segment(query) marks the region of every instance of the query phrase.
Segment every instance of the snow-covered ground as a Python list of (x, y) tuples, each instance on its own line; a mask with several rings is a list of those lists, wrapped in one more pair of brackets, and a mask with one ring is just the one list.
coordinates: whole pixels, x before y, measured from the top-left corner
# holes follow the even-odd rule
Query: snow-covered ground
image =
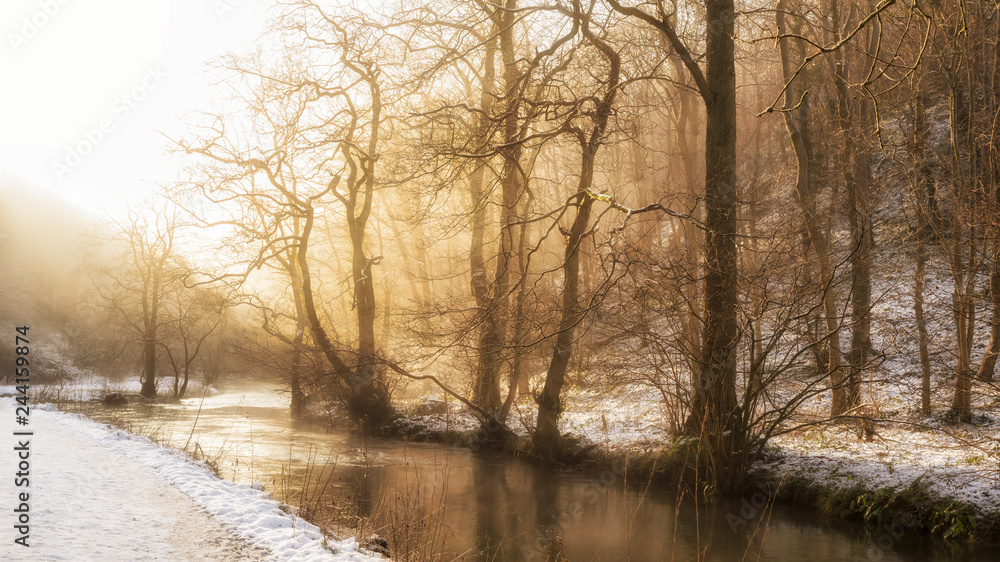
[(891, 488), (902, 490), (917, 481), (935, 495), (974, 505), (984, 512), (1000, 513), (1000, 474), (997, 467), (997, 441), (1000, 436), (1000, 425), (977, 428), (973, 431), (954, 432), (930, 425), (938, 422), (930, 421), (926, 428), (885, 426), (877, 430), (877, 437), (869, 442), (859, 439), (855, 430), (841, 427), (808, 430), (797, 435), (782, 436), (772, 442), (782, 454), (781, 458), (759, 465), (788, 476), (799, 476), (843, 488), (860, 485), (870, 489)]
[[(925, 302), (932, 376), (932, 415), (921, 415), (920, 362), (913, 308), (913, 261), (903, 246), (886, 248), (880, 258), (881, 267), (873, 288), (873, 345), (882, 355), (873, 368), (865, 373), (862, 401), (866, 406), (865, 413), (877, 419), (874, 438), (868, 442), (860, 437), (857, 427), (833, 424), (813, 426), (772, 439), (781, 458), (760, 465), (790, 476), (796, 475), (837, 487), (864, 486), (871, 489), (888, 488), (903, 489), (917, 481), (935, 495), (971, 504), (984, 512), (1000, 513), (1000, 397), (996, 386), (973, 381), (974, 424), (955, 424), (946, 420), (954, 390), (955, 354), (954, 323), (951, 308), (952, 279), (942, 256), (932, 256), (926, 279)], [(973, 365), (979, 365), (989, 337), (988, 305), (981, 301), (972, 355)], [(830, 409), (830, 393), (825, 391), (803, 404), (795, 421), (801, 422), (826, 417)], [(989, 276), (979, 275), (980, 290), (984, 290)]]
[[(326, 539), (319, 528), (289, 513), (276, 501), (260, 490), (220, 479), (205, 466), (177, 452), (79, 416), (59, 412), (48, 406), (32, 407), (28, 426), (16, 426), (14, 398), (4, 397), (0, 399), (0, 424), (7, 444), (1, 447), (4, 467), (2, 512), (7, 514), (0, 527), (6, 529), (0, 550), (0, 560), (284, 560), (357, 562), (377, 559), (360, 551), (353, 538), (342, 541)], [(29, 493), (29, 548), (15, 543), (18, 494)], [(16, 487), (15, 473), (19, 471), (18, 442), (28, 439), (28, 486)], [(14, 431), (32, 431), (32, 436), (14, 436)]]

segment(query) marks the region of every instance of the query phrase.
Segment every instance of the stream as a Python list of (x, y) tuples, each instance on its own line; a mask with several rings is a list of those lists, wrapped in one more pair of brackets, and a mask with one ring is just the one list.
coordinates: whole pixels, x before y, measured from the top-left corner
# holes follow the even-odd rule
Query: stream
[(856, 561), (993, 560), (995, 555), (935, 540), (903, 527), (872, 529), (782, 505), (771, 506), (764, 491), (744, 498), (722, 498), (707, 505), (679, 501), (672, 491), (640, 482), (629, 482), (613, 470), (589, 473), (552, 470), (521, 459), (445, 445), (367, 438), (317, 425), (290, 422), (286, 398), (262, 385), (241, 384), (210, 396), (189, 398), (175, 404), (139, 405), (86, 412), (99, 421), (111, 422), (174, 447), (183, 448), (213, 463), (222, 477), (245, 483), (260, 483), (277, 498), (301, 509), (304, 515), (345, 535), (370, 536), (375, 530), (387, 542), (395, 560), (493, 560), (516, 561), (568, 560), (647, 561), (681, 560)]

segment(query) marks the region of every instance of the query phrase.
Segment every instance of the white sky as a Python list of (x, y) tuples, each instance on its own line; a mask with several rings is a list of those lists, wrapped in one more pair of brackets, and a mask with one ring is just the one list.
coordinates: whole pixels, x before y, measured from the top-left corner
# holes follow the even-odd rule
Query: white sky
[[(264, 28), (264, 0), (4, 0), (0, 5), (0, 163), (0, 180), (33, 189), (48, 189), (89, 210), (116, 213), (127, 199), (139, 199), (151, 189), (150, 181), (168, 181), (178, 175), (163, 158), (166, 140), (157, 130), (176, 136), (184, 134), (177, 119), (192, 111), (211, 109), (211, 77), (203, 71), (205, 62), (228, 51), (242, 51)], [(105, 133), (95, 133), (103, 124)]]

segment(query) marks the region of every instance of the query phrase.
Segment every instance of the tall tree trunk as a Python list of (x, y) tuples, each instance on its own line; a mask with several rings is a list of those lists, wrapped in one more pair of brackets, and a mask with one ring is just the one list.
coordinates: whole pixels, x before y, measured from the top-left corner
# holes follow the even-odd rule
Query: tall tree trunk
[(551, 360), (542, 391), (536, 400), (538, 411), (534, 441), (536, 453), (543, 457), (556, 458), (562, 454), (562, 440), (558, 428), (558, 418), (562, 411), (561, 394), (572, 352), (575, 328), (585, 317), (587, 308), (580, 305), (580, 263), (594, 199), (592, 189), (596, 155), (603, 142), (620, 80), (620, 56), (608, 45), (590, 31), (588, 22), (584, 19), (581, 26), (582, 33), (602, 54), (609, 63), (608, 79), (604, 85), (604, 93), (593, 114), (593, 128), (587, 136), (580, 130), (576, 130), (581, 150), (581, 172), (575, 204), (577, 212), (568, 234), (564, 255), (563, 268), (564, 278), (560, 322)]
[[(804, 142), (802, 128), (808, 124), (798, 121), (795, 111), (787, 110), (782, 113), (796, 160), (796, 194), (810, 244), (817, 257), (826, 330), (827, 358), (827, 373), (831, 380), (832, 395), (831, 416), (841, 415), (847, 408), (843, 373), (840, 367), (841, 356), (840, 339), (840, 320), (836, 302), (837, 297), (834, 285), (833, 272), (827, 240), (817, 218), (815, 191), (811, 186), (810, 155)], [(792, 82), (791, 58), (787, 38), (779, 43), (782, 71), (785, 83)], [(775, 11), (779, 36), (785, 34), (784, 14), (786, 1), (782, 0)], [(798, 101), (797, 89), (790, 83), (785, 91), (785, 104), (788, 109)]]
[[(681, 170), (685, 189), (693, 190), (695, 182), (694, 157), (692, 146), (693, 121), (696, 109), (690, 92), (683, 88), (678, 92), (679, 100), (674, 129), (677, 158), (671, 161), (671, 170), (676, 168)], [(698, 283), (688, 281), (682, 289), (689, 307), (682, 325), (684, 350), (691, 357), (697, 357), (701, 344), (702, 321), (699, 303), (700, 297)], [(699, 279), (701, 266), (700, 257), (703, 250), (701, 231), (694, 221), (684, 221), (678, 231), (683, 235), (684, 247), (684, 262), (687, 274), (692, 279)], [(676, 79), (686, 87), (691, 80), (679, 58), (673, 57), (673, 63)], [(692, 192), (691, 197), (695, 204), (692, 215), (703, 221), (700, 193)]]
[(739, 203), (736, 180), (736, 90), (734, 48), (734, 5), (732, 0), (706, 0), (706, 149), (705, 164), (706, 180), (705, 199), (706, 221), (705, 246), (706, 255), (704, 289), (704, 332), (700, 368), (696, 375), (691, 418), (686, 425), (688, 430), (703, 437), (703, 451), (709, 455), (709, 464), (719, 489), (726, 490), (737, 482), (743, 468), (738, 456), (742, 438), (737, 409), (736, 390), (737, 347), (739, 338), (738, 307), (737, 211)]
[[(381, 90), (376, 75), (370, 67), (363, 70), (359, 67), (354, 70), (367, 84), (371, 99), (371, 128), (366, 149), (356, 156), (361, 172), (361, 178), (355, 180), (353, 172), (348, 180), (348, 195), (345, 206), (348, 229), (352, 247), (352, 270), (354, 285), (354, 296), (358, 327), (358, 347), (357, 360), (347, 380), (350, 387), (348, 402), (348, 408), (353, 418), (361, 422), (366, 430), (374, 430), (383, 426), (388, 420), (391, 410), (387, 386), (377, 366), (375, 324), (377, 311), (372, 267), (380, 262), (381, 256), (369, 257), (365, 251), (365, 239), (367, 227), (373, 204), (382, 106)], [(345, 143), (342, 149), (346, 160), (351, 158), (351, 147)]]
[[(845, 181), (847, 194), (848, 218), (851, 243), (850, 263), (852, 268), (851, 313), (851, 348), (848, 357), (850, 365), (847, 378), (846, 407), (851, 409), (860, 403), (861, 375), (869, 359), (871, 349), (870, 326), (872, 227), (870, 216), (871, 190), (871, 160), (869, 150), (858, 141), (864, 138), (872, 127), (873, 114), (872, 101), (862, 94), (857, 101), (852, 112), (848, 89), (847, 68), (851, 63), (844, 60), (844, 53), (839, 49), (836, 54), (836, 71), (838, 106), (840, 127), (844, 140)], [(877, 56), (879, 30), (870, 30), (865, 63)], [(842, 36), (836, 3), (834, 3), (833, 18), (838, 40)]]
[(494, 416), (498, 416), (502, 407), (500, 388), (500, 371), (503, 364), (507, 337), (507, 321), (509, 317), (511, 265), (511, 260), (516, 243), (516, 230), (513, 223), (517, 214), (517, 207), (522, 194), (523, 182), (520, 160), (523, 148), (518, 140), (521, 72), (518, 68), (514, 40), (517, 4), (516, 0), (506, 0), (504, 8), (494, 12), (504, 70), (503, 126), (505, 147), (501, 151), (503, 162), (501, 182), (500, 239), (495, 264), (495, 271), (487, 302), (480, 339), (480, 353), (473, 393), (474, 402)]
[[(992, 308), (991, 325), (991, 335), (987, 349), (977, 375), (978, 379), (985, 382), (993, 382), (997, 359), (1000, 354), (1000, 134), (997, 129), (1000, 124), (1000, 41), (994, 34), (993, 53), (993, 64), (991, 70), (990, 96), (984, 109), (986, 115), (993, 115), (993, 130), (987, 155), (982, 167), (983, 182), (987, 193), (992, 195), (993, 208), (990, 217), (990, 224), (993, 249), (991, 259), (990, 295)], [(1000, 30), (1000, 22), (995, 22), (993, 32)]]
[[(952, 413), (962, 422), (971, 421), (971, 381), (972, 375), (971, 346), (975, 323), (975, 305), (972, 293), (975, 287), (976, 271), (976, 234), (971, 218), (964, 214), (971, 212), (966, 172), (963, 161), (963, 150), (967, 155), (971, 147), (965, 144), (969, 123), (969, 115), (957, 70), (952, 68), (950, 79), (950, 139), (953, 167), (953, 189), (955, 205), (952, 218), (952, 233), (948, 251), (954, 283), (953, 296), (953, 309), (956, 333), (958, 360), (952, 407)], [(964, 255), (966, 248), (969, 253), (967, 262)], [(966, 222), (970, 223), (966, 229)]]
[[(473, 382), (473, 400), (482, 407), (489, 399), (488, 381), (483, 381), (484, 371), (488, 377), (493, 368), (487, 355), (490, 351), (486, 346), (491, 336), (488, 332), (491, 319), (490, 285), (485, 256), (485, 234), (488, 218), (489, 192), (486, 188), (485, 176), (487, 168), (487, 158), (476, 158), (473, 170), (469, 177), (470, 201), (472, 213), (470, 259), (471, 289), (478, 310), (477, 319), (480, 323), (478, 363)], [(480, 111), (475, 117), (477, 142), (476, 150), (481, 153), (487, 149), (495, 96), (495, 62), (498, 22), (491, 16), (492, 28), (485, 46), (484, 68), (481, 88)]]
[[(484, 244), (489, 198), (485, 180), (488, 159), (484, 157), (475, 160), (473, 169), (469, 177), (470, 200), (472, 221), (471, 226), (470, 266), (471, 278), (471, 290), (481, 317), (486, 315), (489, 285), (486, 266)], [(479, 106), (480, 111), (474, 114), (474, 126), (476, 138), (475, 152), (481, 153), (487, 149), (495, 96), (495, 80), (496, 26), (494, 22), (485, 45), (485, 54)]]
[[(518, 278), (513, 321), (514, 334), (512, 340), (513, 348), (507, 394), (501, 409), (499, 420), (505, 423), (513, 405), (518, 395), (527, 394), (530, 374), (523, 371), (523, 360), (528, 350), (523, 346), (526, 333), (525, 325), (527, 320), (526, 305), (528, 285), (528, 268), (527, 243), (529, 222), (525, 221), (519, 226), (519, 246), (517, 254), (519, 278)], [(533, 198), (529, 190), (525, 206), (525, 215), (529, 212)]]
[(736, 243), (739, 200), (736, 179), (736, 133), (735, 10), (733, 0), (705, 0), (705, 73), (676, 33), (668, 16), (655, 17), (637, 8), (624, 6), (617, 0), (607, 0), (614, 10), (649, 23), (662, 32), (694, 80), (706, 107), (705, 194), (705, 229), (704, 325), (703, 343), (692, 386), (691, 413), (683, 426), (685, 433), (701, 437), (700, 451), (718, 488), (724, 491), (736, 485), (745, 474), (746, 431), (743, 413), (739, 410), (736, 395), (737, 354), (740, 332), (738, 312), (739, 302), (738, 252)]
[[(296, 330), (292, 340), (292, 351), (290, 377), (290, 416), (292, 420), (300, 420), (304, 415), (305, 396), (302, 388), (303, 350), (306, 332), (309, 322), (304, 303), (302, 277), (298, 257), (301, 248), (294, 248), (289, 251), (288, 262), (282, 262), (289, 275), (295, 311)], [(301, 234), (300, 219), (296, 218), (293, 223), (295, 232)]]
[[(558, 418), (562, 410), (561, 393), (571, 355), (575, 328), (582, 318), (579, 302), (580, 250), (589, 222), (593, 202), (593, 198), (585, 193), (581, 193), (576, 203), (577, 213), (567, 239), (563, 267), (564, 280), (561, 318), (551, 360), (542, 391), (536, 399), (538, 410), (534, 442), (536, 452), (541, 456), (551, 458), (558, 457), (562, 447), (561, 435), (558, 430)], [(584, 156), (585, 160), (589, 160), (593, 157)]]
[(924, 297), (925, 266), (927, 259), (927, 251), (926, 236), (918, 233), (918, 240), (914, 289), (914, 310), (918, 333), (919, 356), (921, 365), (921, 413), (928, 416), (931, 412), (931, 374), (929, 352), (929, 340), (923, 307)]
[(351, 369), (343, 360), (335, 349), (320, 320), (315, 306), (311, 284), (311, 275), (307, 259), (307, 252), (314, 220), (314, 208), (309, 204), (304, 210), (304, 224), (300, 238), (297, 258), (302, 282), (303, 306), (310, 323), (310, 328), (316, 343), (333, 368), (334, 374), (345, 387), (349, 413), (366, 430), (373, 430), (378, 428), (388, 420), (391, 410), (386, 389), (374, 375), (373, 353), (374, 333), (373, 328), (364, 348), (370, 355), (362, 355), (360, 337), (358, 369)]
[(927, 258), (927, 240), (932, 230), (930, 218), (929, 198), (930, 174), (925, 155), (925, 148), (928, 131), (925, 112), (925, 94), (921, 75), (914, 78), (917, 89), (914, 100), (913, 133), (911, 152), (914, 164), (913, 180), (914, 198), (917, 209), (917, 244), (916, 267), (914, 285), (914, 310), (918, 333), (918, 342), (921, 367), (921, 412), (925, 415), (931, 414), (931, 371), (928, 347), (929, 341), (926, 320), (923, 307), (924, 299), (925, 269)]
[[(870, 218), (871, 200), (871, 185), (870, 154), (863, 148), (854, 154), (854, 178), (848, 185), (849, 226), (851, 231), (852, 249), (851, 257), (852, 273), (851, 348), (849, 355), (850, 369), (848, 373), (847, 390), (847, 408), (856, 407), (860, 402), (862, 374), (870, 360), (872, 350), (871, 335), (871, 261), (873, 252), (872, 233), (872, 223)], [(870, 102), (864, 99), (858, 115), (871, 114)], [(863, 124), (870, 121), (864, 117), (859, 117), (859, 122)]]
[(157, 393), (156, 384), (156, 353), (158, 322), (158, 316), (160, 285), (160, 276), (159, 271), (153, 271), (147, 280), (148, 286), (147, 292), (143, 296), (143, 300), (145, 332), (143, 338), (143, 347), (144, 369), (140, 394), (145, 398), (155, 398)]

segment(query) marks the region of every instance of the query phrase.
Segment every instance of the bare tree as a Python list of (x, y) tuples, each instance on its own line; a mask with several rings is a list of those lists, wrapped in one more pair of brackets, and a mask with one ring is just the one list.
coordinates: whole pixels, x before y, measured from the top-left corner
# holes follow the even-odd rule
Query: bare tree
[(785, 83), (783, 116), (796, 160), (796, 176), (795, 191), (811, 247), (817, 257), (826, 333), (822, 337), (827, 343), (826, 355), (828, 362), (826, 369), (830, 376), (832, 393), (831, 415), (842, 415), (849, 407), (845, 396), (844, 375), (841, 369), (841, 346), (840, 327), (842, 319), (838, 307), (833, 264), (829, 242), (819, 221), (816, 201), (818, 186), (811, 185), (815, 172), (811, 169), (813, 157), (805, 140), (803, 130), (809, 126), (808, 119), (799, 108), (804, 105), (808, 90), (799, 87), (793, 72), (790, 45), (794, 40), (786, 28), (787, 1), (783, 0), (778, 3), (775, 14), (778, 35), (782, 74)]
[[(206, 185), (209, 198), (218, 204), (244, 203), (264, 222), (251, 233), (261, 245), (240, 272), (224, 274), (242, 283), (260, 265), (274, 260), (290, 279), (297, 324), (290, 342), (296, 350), (303, 345), (305, 319), (311, 339), (330, 364), (332, 378), (326, 382), (343, 399), (352, 418), (373, 430), (383, 426), (391, 411), (387, 387), (376, 360), (376, 301), (373, 270), (382, 257), (369, 255), (366, 239), (375, 193), (382, 121), (381, 70), (354, 34), (365, 30), (352, 22), (327, 13), (314, 3), (297, 3), (283, 30), (302, 38), (310, 47), (309, 56), (332, 53), (338, 62), (337, 72), (330, 76), (312, 76), (291, 66), (265, 76), (264, 70), (236, 65), (242, 75), (262, 77), (272, 94), (249, 107), (270, 130), (273, 142), (263, 145), (238, 146), (249, 139), (229, 138), (222, 121), (216, 120), (214, 135), (195, 144), (181, 143), (186, 152), (206, 157), (227, 170), (220, 179), (233, 195), (213, 198), (210, 185)], [(352, 306), (356, 314), (357, 340), (355, 351), (348, 352), (337, 346), (316, 302), (318, 291), (313, 279), (316, 225), (337, 205), (341, 207), (351, 250), (350, 275)], [(204, 222), (245, 230), (242, 214), (232, 220)]]
[(597, 100), (585, 123), (571, 125), (570, 130), (579, 144), (581, 156), (580, 173), (577, 192), (566, 205), (576, 207), (576, 214), (567, 234), (563, 266), (562, 310), (551, 360), (542, 391), (536, 400), (538, 404), (538, 415), (534, 438), (535, 451), (542, 457), (559, 457), (562, 448), (561, 437), (558, 428), (558, 418), (562, 410), (560, 397), (570, 359), (576, 326), (581, 322), (586, 309), (581, 307), (579, 284), (581, 246), (590, 229), (589, 225), (593, 205), (597, 198), (592, 190), (597, 152), (604, 142), (613, 106), (621, 81), (621, 60), (617, 52), (591, 29), (590, 17), (593, 12), (593, 2), (584, 13), (579, 2), (574, 2), (574, 10), (571, 16), (585, 39), (600, 55), (607, 67), (606, 76), (601, 82), (597, 91), (587, 98)]
[(161, 305), (170, 316), (170, 321), (164, 323), (165, 334), (157, 341), (166, 354), (174, 374), (173, 389), (173, 398), (182, 399), (186, 394), (193, 368), (205, 344), (213, 335), (223, 322), (228, 304), (224, 296), (204, 287), (186, 287), (183, 282), (174, 284), (162, 298)]
[(620, 13), (648, 24), (660, 31), (692, 77), (707, 111), (705, 135), (705, 226), (704, 329), (700, 361), (694, 375), (692, 413), (687, 424), (687, 431), (712, 441), (704, 448), (721, 489), (734, 485), (742, 470), (741, 460), (732, 459), (734, 451), (742, 451), (746, 436), (738, 425), (736, 389), (737, 351), (740, 334), (738, 314), (738, 285), (737, 217), (739, 202), (736, 174), (736, 134), (735, 7), (732, 0), (706, 0), (704, 28), (705, 48), (703, 69), (689, 47), (677, 34), (673, 18), (661, 4), (654, 13), (624, 5), (617, 0), (608, 0), (609, 5)]
[[(163, 336), (163, 327), (170, 319), (163, 309), (166, 296), (181, 280), (184, 272), (176, 264), (175, 236), (179, 225), (177, 208), (158, 202), (152, 202), (145, 205), (129, 208), (126, 218), (115, 222), (113, 242), (120, 246), (122, 267), (116, 270), (108, 269), (99, 273), (104, 279), (94, 281), (106, 305), (115, 310), (126, 328), (141, 345), (142, 353), (141, 395), (146, 398), (155, 398), (157, 394), (157, 351)], [(110, 281), (109, 287), (102, 289), (105, 279)]]

